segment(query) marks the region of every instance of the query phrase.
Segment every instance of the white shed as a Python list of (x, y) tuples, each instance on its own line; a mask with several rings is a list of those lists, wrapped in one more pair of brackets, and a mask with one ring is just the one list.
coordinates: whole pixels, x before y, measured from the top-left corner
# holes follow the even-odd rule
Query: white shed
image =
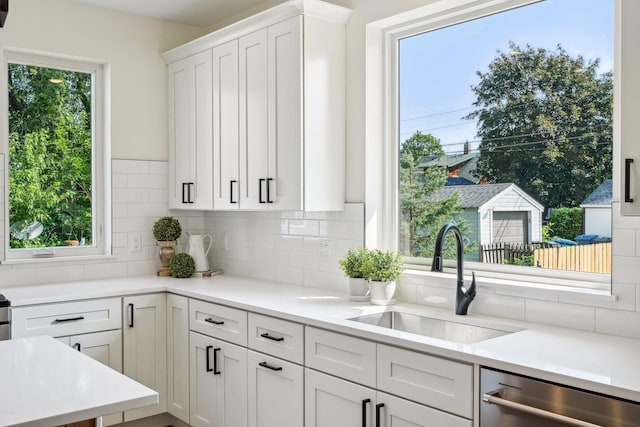
[(590, 194), (580, 205), (584, 213), (584, 234), (588, 234), (597, 235), (601, 237), (611, 238), (612, 216), (612, 179), (602, 181), (599, 187)]
[(469, 240), (477, 242), (478, 246), (496, 243), (530, 243), (542, 240), (542, 215), (544, 207), (526, 192), (513, 183), (497, 184), (449, 186), (441, 188), (432, 197), (437, 200), (447, 199), (457, 193), (459, 197), (459, 204), (463, 211), (460, 217), (469, 224), (472, 232)]

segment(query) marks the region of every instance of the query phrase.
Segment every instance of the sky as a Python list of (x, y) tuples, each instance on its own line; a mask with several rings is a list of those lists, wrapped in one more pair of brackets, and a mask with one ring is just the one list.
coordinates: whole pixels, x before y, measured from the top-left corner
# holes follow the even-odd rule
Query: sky
[(400, 41), (400, 68), (399, 72), (400, 88), (400, 140), (404, 141), (417, 130), (432, 134), (440, 140), (447, 153), (462, 152), (464, 141), (472, 141), (471, 148), (477, 148), (476, 122), (461, 118), (474, 110), (472, 104), (475, 99), (471, 87), (479, 82), (477, 71), (485, 72), (489, 63), (497, 56), (497, 51), (509, 52), (509, 40), (523, 47), (528, 44), (535, 48), (554, 50), (559, 43), (572, 56), (582, 55), (586, 61), (600, 59), (600, 72), (611, 71), (613, 66), (613, 0), (545, 0), (535, 4), (407, 38)]

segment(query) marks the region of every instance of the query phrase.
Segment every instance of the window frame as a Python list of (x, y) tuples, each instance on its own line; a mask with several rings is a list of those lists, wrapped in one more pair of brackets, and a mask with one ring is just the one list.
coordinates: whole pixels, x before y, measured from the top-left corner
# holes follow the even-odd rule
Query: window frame
[[(373, 22), (366, 26), (365, 92), (366, 96), (365, 126), (366, 166), (365, 243), (368, 247), (397, 251), (399, 240), (399, 160), (398, 49), (400, 39), (539, 2), (544, 0), (442, 0), (435, 3)], [(551, 286), (555, 289), (611, 295), (611, 275), (546, 269), (529, 269), (519, 266), (485, 264), (478, 262), (465, 261), (465, 271), (477, 271), (482, 280), (497, 286), (506, 286), (517, 283), (518, 287), (547, 288)], [(619, 23), (620, 0), (614, 0), (615, 19), (614, 36), (614, 170), (619, 143), (619, 111), (620, 107), (619, 88), (619, 62), (620, 30)], [(431, 266), (431, 259), (405, 257), (407, 269), (403, 275), (424, 278)], [(455, 261), (449, 260), (444, 262), (448, 272), (455, 266)]]
[[(87, 59), (30, 51), (11, 49), (3, 49), (2, 74), (0, 78), (0, 84), (3, 88), (0, 95), (0, 114), (2, 114), (2, 135), (4, 140), (1, 148), (4, 155), (4, 255), (1, 260), (3, 264), (37, 262), (54, 260), (103, 257), (111, 255), (110, 166), (109, 99), (107, 90), (109, 73), (108, 65), (103, 62)], [(9, 228), (9, 146), (8, 89), (8, 67), (10, 63), (22, 64), (71, 71), (89, 73), (92, 77), (92, 196), (92, 219), (93, 225), (92, 246), (33, 248), (10, 249)]]

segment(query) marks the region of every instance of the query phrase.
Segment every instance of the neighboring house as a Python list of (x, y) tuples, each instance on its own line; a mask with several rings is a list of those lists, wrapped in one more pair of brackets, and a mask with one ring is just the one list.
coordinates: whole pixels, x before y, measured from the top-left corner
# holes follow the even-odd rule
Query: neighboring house
[[(468, 145), (465, 145), (465, 151), (463, 154), (436, 156), (427, 156), (422, 158), (418, 166), (423, 169), (432, 166), (439, 165), (446, 168), (448, 177), (464, 178), (473, 184), (478, 184), (481, 180), (471, 173), (476, 169), (479, 156), (479, 153), (469, 153)], [(463, 185), (461, 184), (452, 184), (455, 185)]]
[(609, 179), (602, 182), (599, 187), (590, 194), (580, 205), (584, 213), (584, 234), (593, 234), (602, 237), (610, 238), (612, 226), (611, 220), (612, 216), (612, 180)]
[(445, 200), (457, 193), (459, 197), (459, 204), (462, 209), (460, 217), (469, 224), (471, 232), (468, 240), (477, 242), (478, 246), (496, 243), (529, 243), (542, 240), (542, 220), (543, 206), (515, 184), (511, 183), (501, 184), (469, 185), (444, 186), (430, 197), (435, 200)]

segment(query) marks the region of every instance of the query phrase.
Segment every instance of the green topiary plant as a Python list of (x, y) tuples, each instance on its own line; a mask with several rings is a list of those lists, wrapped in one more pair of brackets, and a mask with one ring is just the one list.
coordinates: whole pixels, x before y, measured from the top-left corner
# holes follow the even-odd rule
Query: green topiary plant
[(181, 235), (182, 229), (178, 220), (170, 216), (166, 216), (161, 218), (155, 222), (153, 228), (153, 232), (154, 238), (158, 241), (174, 241), (178, 239)]
[(403, 263), (402, 259), (397, 253), (389, 251), (383, 251), (375, 249), (370, 252), (368, 257), (364, 262), (362, 269), (364, 278), (369, 281), (384, 282), (391, 282), (397, 280), (401, 275), (403, 267)]
[(195, 273), (196, 269), (195, 262), (193, 258), (189, 254), (185, 253), (179, 253), (172, 258), (169, 263), (169, 270), (172, 276), (178, 278), (186, 278), (191, 277)]
[(363, 278), (364, 276), (362, 269), (363, 264), (370, 255), (370, 251), (367, 247), (361, 248), (353, 248), (349, 249), (346, 255), (339, 261), (340, 267), (347, 277), (352, 278)]

